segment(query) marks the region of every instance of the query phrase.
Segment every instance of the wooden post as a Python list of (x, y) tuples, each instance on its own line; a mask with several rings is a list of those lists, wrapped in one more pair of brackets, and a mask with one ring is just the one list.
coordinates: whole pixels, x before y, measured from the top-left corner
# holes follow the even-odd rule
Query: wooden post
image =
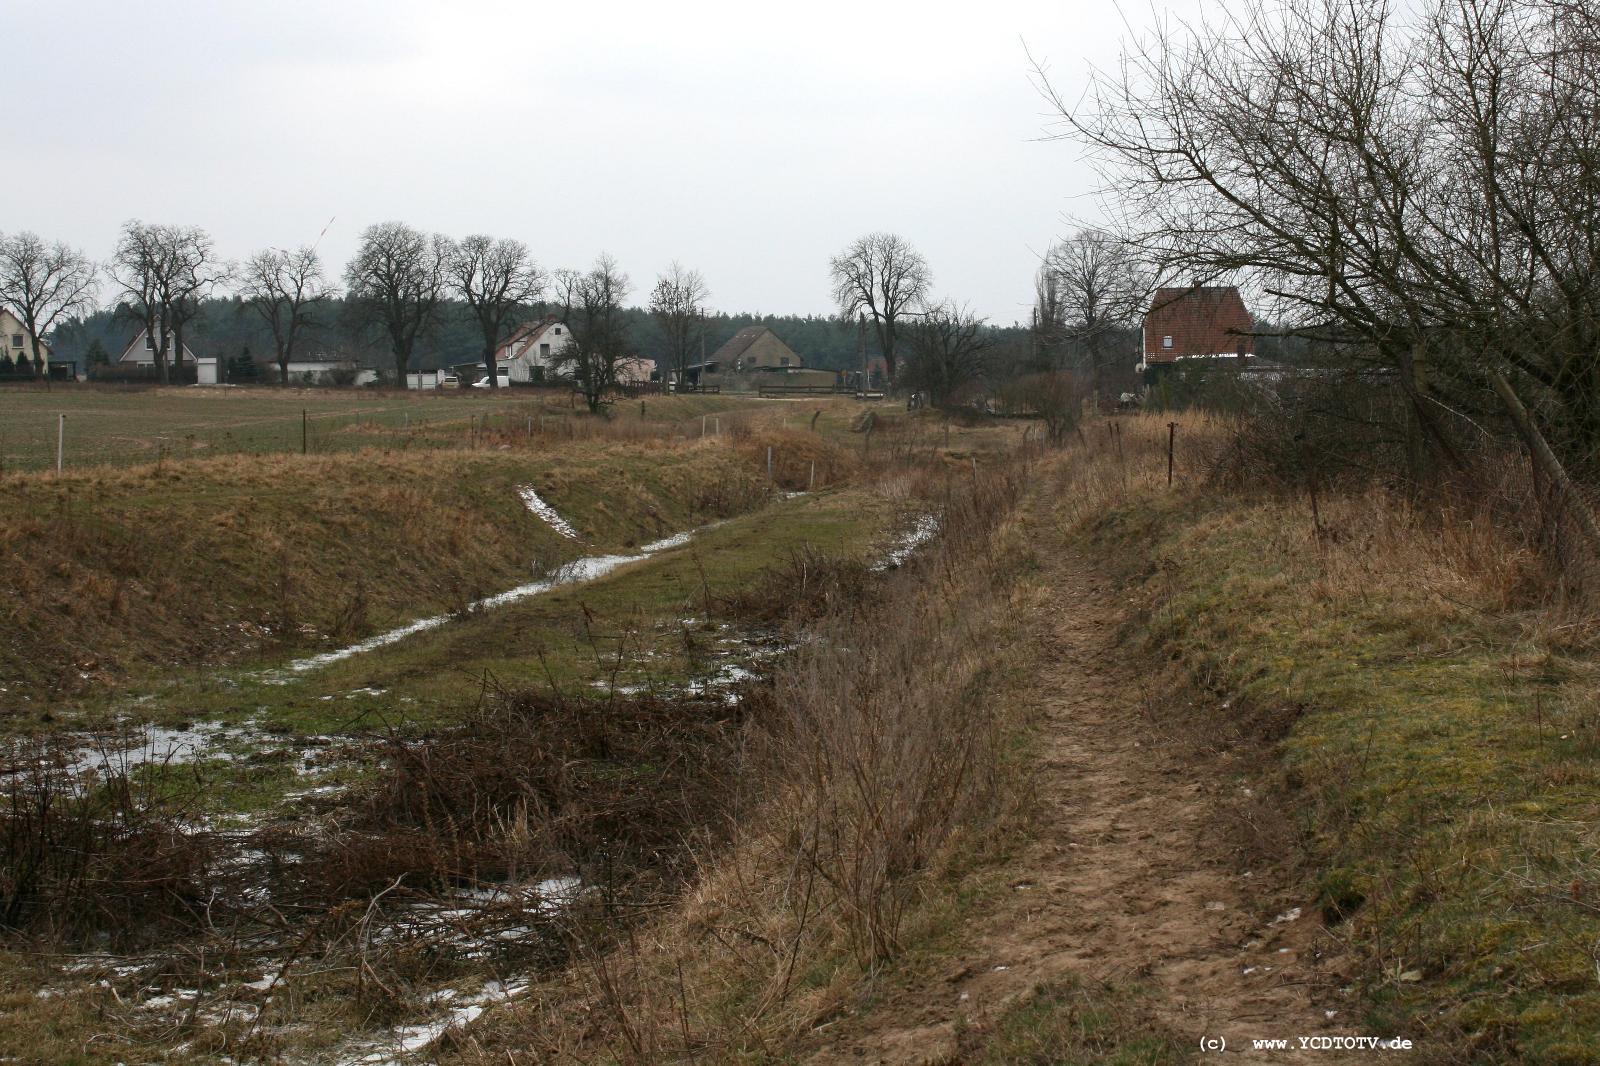
[(59, 476), (62, 473), (64, 465), (64, 429), (66, 414), (61, 412), (58, 417), (58, 442), (56, 472)]
[(1173, 481), (1174, 454), (1176, 422), (1168, 422), (1169, 434), (1167, 461), (1167, 487), (1171, 489)]
[(810, 464), (810, 473), (808, 483), (808, 492), (814, 490), (815, 478), (815, 460), (813, 459)]
[(308, 425), (307, 412), (304, 407), (302, 410), (302, 455), (308, 454)]
[(770, 484), (773, 480), (773, 448), (769, 445), (767, 449), (767, 472)]

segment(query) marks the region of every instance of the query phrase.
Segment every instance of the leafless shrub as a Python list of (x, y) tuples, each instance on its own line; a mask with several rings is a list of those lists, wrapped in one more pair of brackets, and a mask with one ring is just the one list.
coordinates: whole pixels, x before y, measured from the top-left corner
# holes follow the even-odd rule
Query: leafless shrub
[(804, 626), (862, 599), (872, 590), (872, 574), (867, 564), (858, 558), (825, 552), (808, 545), (792, 551), (784, 563), (766, 569), (758, 580), (748, 587), (734, 590), (717, 598), (722, 610), (748, 624), (759, 627)]
[(81, 768), (82, 753), (60, 739), (9, 742), (0, 752), (4, 773), (0, 803), (0, 926), (14, 931), (69, 938), (102, 933), (121, 943), (132, 943), (156, 928), (193, 920), (207, 902), (214, 880), (214, 838), (192, 821), (198, 785), (188, 767), (155, 761), (134, 767), (114, 754), (102, 754), (107, 770)]

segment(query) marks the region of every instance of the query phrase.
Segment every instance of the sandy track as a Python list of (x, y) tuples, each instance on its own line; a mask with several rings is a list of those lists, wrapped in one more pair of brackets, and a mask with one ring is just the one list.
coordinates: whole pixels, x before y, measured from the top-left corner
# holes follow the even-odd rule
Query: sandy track
[[(922, 987), (887, 989), (873, 1010), (841, 1020), (819, 1035), (812, 1062), (961, 1063), (958, 1023), (980, 1031), (1041, 984), (1067, 977), (1143, 988), (1155, 1018), (1199, 1053), (1202, 1037), (1225, 1038), (1227, 1053), (1203, 1055), (1223, 1061), (1320, 1062), (1392, 1060), (1390, 1054), (1251, 1051), (1250, 1039), (1355, 1033), (1319, 954), (1333, 947), (1308, 898), (1291, 887), (1287, 873), (1269, 863), (1246, 870), (1219, 825), (1219, 813), (1240, 788), (1214, 752), (1201, 752), (1157, 726), (1162, 711), (1145, 709), (1134, 667), (1114, 641), (1121, 615), (1109, 583), (1070, 554), (1045, 552), (1050, 597), (1040, 609), (1041, 668), (1028, 698), (1038, 703), (1039, 757), (1035, 838), (1004, 871), (1012, 889), (968, 927), (968, 947)], [(1278, 921), (1298, 907), (1301, 917)]]

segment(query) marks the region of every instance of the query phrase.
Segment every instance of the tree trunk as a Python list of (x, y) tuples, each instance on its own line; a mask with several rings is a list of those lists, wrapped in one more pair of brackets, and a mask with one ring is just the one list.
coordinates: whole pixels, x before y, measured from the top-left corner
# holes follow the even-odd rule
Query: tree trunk
[(491, 391), (498, 388), (498, 376), (495, 355), (496, 347), (490, 344), (486, 344), (483, 357), (483, 361), (489, 377)]
[(1507, 379), (1497, 370), (1490, 370), (1490, 382), (1529, 451), (1531, 461), (1543, 474), (1552, 488), (1551, 497), (1574, 521), (1592, 557), (1600, 558), (1600, 524), (1524, 406)]

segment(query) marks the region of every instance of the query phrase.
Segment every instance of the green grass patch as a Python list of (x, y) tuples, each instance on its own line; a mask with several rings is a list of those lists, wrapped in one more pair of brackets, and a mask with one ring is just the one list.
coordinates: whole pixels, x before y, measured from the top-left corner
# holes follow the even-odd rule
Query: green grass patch
[[(1282, 793), (1298, 824), (1325, 919), (1338, 923), (1362, 960), (1361, 986), (1371, 1029), (1412, 1035), (1437, 1059), (1466, 1055), (1480, 1061), (1600, 1063), (1600, 833), (1600, 721), (1594, 696), (1597, 665), (1591, 657), (1541, 642), (1536, 611), (1506, 610), (1488, 586), (1447, 558), (1444, 533), (1413, 530), (1391, 544), (1332, 541), (1320, 555), (1300, 511), (1268, 503), (1175, 499), (1130, 502), (1106, 515), (1085, 536), (1109, 557), (1136, 558), (1128, 578), (1144, 593), (1138, 634), (1155, 655), (1176, 660), (1197, 683), (1230, 699), (1237, 720), (1270, 708), (1290, 711), (1264, 717), (1290, 725), (1276, 748)], [(1338, 501), (1323, 504), (1339, 521)]]

